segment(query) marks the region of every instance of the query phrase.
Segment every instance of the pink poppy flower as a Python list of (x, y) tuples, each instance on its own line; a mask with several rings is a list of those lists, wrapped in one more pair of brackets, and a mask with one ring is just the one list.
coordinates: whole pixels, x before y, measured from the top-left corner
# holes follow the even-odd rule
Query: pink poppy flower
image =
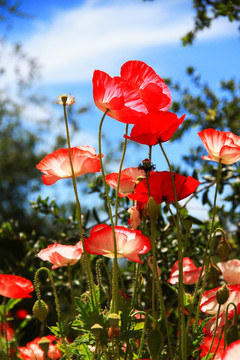
[(147, 110), (142, 101), (139, 95), (127, 82), (123, 80), (119, 77), (111, 77), (104, 72), (95, 69), (93, 76), (92, 83), (93, 81), (93, 95), (94, 101), (96, 105), (100, 110), (104, 112), (108, 109), (108, 115), (113, 118), (121, 122), (126, 123), (133, 124), (140, 118), (143, 113), (147, 113)]
[(121, 78), (127, 81), (139, 94), (143, 102), (148, 110), (157, 111), (161, 110), (164, 111), (168, 110), (170, 106), (172, 101), (172, 97), (169, 89), (165, 83), (161, 78), (152, 68), (145, 63), (141, 61), (127, 61), (121, 68)]
[[(183, 257), (183, 283), (187, 285), (191, 285), (197, 283), (201, 271), (201, 267), (196, 267), (191, 259), (187, 257)], [(176, 261), (172, 268), (171, 272), (170, 277), (167, 281), (171, 284), (177, 284), (179, 280), (179, 270), (178, 261)]]
[[(120, 258), (124, 257), (132, 261), (142, 263), (139, 258), (139, 254), (143, 254), (147, 253), (150, 249), (151, 245), (150, 240), (138, 230), (131, 230), (126, 228), (122, 226), (115, 226), (115, 233), (117, 245), (117, 257)], [(85, 249), (88, 253), (92, 254), (101, 255), (112, 258), (114, 257), (114, 242), (112, 230), (111, 226), (105, 224), (101, 224), (96, 226), (91, 230), (90, 235), (85, 241)]]
[(11, 298), (19, 299), (32, 297), (31, 292), (34, 291), (34, 287), (31, 281), (25, 278), (19, 276), (13, 275), (4, 274), (0, 274), (0, 295)]
[[(171, 173), (167, 171), (160, 172), (151, 172), (149, 179), (150, 194), (158, 204), (159, 204), (165, 201), (169, 202), (175, 202), (175, 198), (173, 186), (171, 177)], [(193, 178), (189, 176), (187, 177), (174, 173), (174, 177), (177, 194), (178, 201), (183, 199), (187, 197), (193, 193), (196, 189), (200, 183), (200, 182)], [(146, 179), (143, 179), (136, 187), (134, 194), (129, 195), (129, 198), (143, 203), (147, 203), (149, 199), (148, 190)]]
[(63, 245), (59, 244), (56, 242), (52, 245), (50, 245), (46, 248), (41, 250), (38, 254), (38, 257), (44, 261), (48, 261), (52, 263), (53, 264), (52, 269), (53, 270), (59, 267), (61, 267), (69, 265), (74, 265), (81, 257), (83, 250), (81, 241), (80, 241), (75, 245)]
[(217, 263), (217, 265), (219, 268), (222, 274), (225, 281), (229, 284), (233, 285), (240, 284), (240, 260), (236, 259), (235, 259), (225, 262), (221, 262)]
[[(71, 169), (69, 159), (68, 149), (67, 148), (63, 149), (59, 149), (50, 154), (49, 154), (36, 165), (36, 168), (41, 171), (44, 175), (42, 177), (44, 184), (49, 185), (53, 184), (60, 179), (64, 179), (72, 177)], [(100, 165), (99, 155), (96, 155), (96, 151), (92, 146), (85, 146), (75, 147), (71, 148), (71, 155), (74, 171), (75, 177), (77, 177), (88, 173), (99, 172), (101, 168)]]
[(238, 340), (232, 343), (226, 348), (222, 358), (222, 360), (239, 360), (240, 358), (240, 340)]
[[(119, 196), (123, 197), (127, 196), (135, 191), (136, 184), (138, 176), (139, 177), (146, 177), (145, 173), (143, 170), (139, 170), (138, 168), (131, 167), (125, 169), (121, 171), (120, 179)], [(107, 175), (105, 178), (107, 183), (116, 190), (117, 188), (118, 177), (118, 173), (114, 173)]]
[[(224, 340), (225, 339), (221, 338), (220, 343), (219, 342), (219, 338), (215, 337), (214, 342), (213, 340), (213, 345), (211, 349), (210, 353), (214, 354), (216, 350), (218, 347), (218, 349), (215, 355), (214, 360), (221, 360), (224, 350)], [(206, 356), (208, 352), (212, 342), (212, 336), (207, 336), (204, 338), (204, 342), (201, 344), (200, 349), (202, 350), (200, 354), (201, 359), (202, 358)], [(220, 344), (218, 346), (218, 342)]]
[[(39, 342), (41, 339), (39, 336), (32, 341), (28, 343), (27, 343), (26, 347), (18, 347), (19, 353), (19, 358), (23, 360), (44, 360), (44, 354), (43, 350), (39, 347)], [(59, 359), (61, 356), (61, 351), (58, 349), (57, 344), (53, 344), (53, 343), (56, 339), (56, 337), (52, 335), (48, 335), (43, 338), (47, 338), (50, 342), (48, 352), (48, 358), (54, 360)]]
[(157, 112), (150, 112), (147, 114), (142, 116), (140, 120), (133, 126), (130, 136), (123, 135), (126, 138), (142, 144), (149, 145), (156, 145), (156, 144), (168, 141), (184, 120), (185, 116), (184, 114), (181, 118), (178, 118), (176, 114), (170, 112), (165, 111), (161, 111)]
[[(200, 309), (202, 312), (215, 316), (205, 325), (204, 331), (207, 335), (212, 336), (214, 332), (216, 324), (216, 317), (219, 304), (218, 303), (216, 297), (217, 292), (220, 287), (207, 291), (203, 294), (200, 305)], [(221, 305), (218, 323), (217, 325), (219, 332), (221, 329), (221, 327), (225, 325), (225, 317), (227, 305), (232, 302), (236, 305), (237, 309), (237, 314), (240, 314), (240, 284), (238, 285), (228, 285), (229, 293), (229, 297), (227, 301), (222, 305)], [(234, 309), (232, 305), (229, 305), (228, 312), (228, 319), (231, 319), (234, 315)]]
[(240, 137), (235, 135), (231, 132), (222, 132), (212, 129), (206, 129), (198, 133), (198, 134), (202, 141), (205, 147), (209, 154), (208, 156), (202, 156), (203, 159), (208, 160), (219, 162), (220, 158), (222, 164), (230, 165), (240, 160)]
[(137, 208), (138, 207), (134, 206), (128, 209), (128, 213), (130, 214), (129, 224), (132, 230), (136, 230), (138, 226), (139, 226), (141, 222), (140, 213)]

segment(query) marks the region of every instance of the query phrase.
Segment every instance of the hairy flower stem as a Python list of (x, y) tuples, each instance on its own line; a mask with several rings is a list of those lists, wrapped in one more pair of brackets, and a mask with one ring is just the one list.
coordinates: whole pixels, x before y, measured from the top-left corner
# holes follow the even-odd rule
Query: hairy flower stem
[(194, 328), (198, 327), (200, 308), (200, 304), (202, 296), (205, 290), (206, 283), (209, 270), (210, 261), (215, 241), (214, 231), (214, 227), (216, 211), (217, 197), (221, 171), (221, 159), (218, 164), (218, 168), (216, 181), (216, 185), (212, 215), (212, 219), (209, 238), (204, 259), (205, 259), (202, 266), (201, 272), (199, 278), (200, 278), (204, 268), (204, 272), (203, 281), (199, 298), (198, 305), (196, 311), (196, 315), (194, 324)]
[(172, 168), (167, 156), (164, 150), (161, 142), (159, 142), (160, 147), (168, 165), (171, 176), (173, 187), (175, 199), (176, 211), (176, 225), (178, 245), (178, 254), (179, 276), (179, 284), (178, 299), (178, 303), (180, 314), (180, 319), (179, 340), (179, 344), (180, 356), (182, 360), (186, 360), (186, 351), (187, 353), (186, 345), (187, 347), (186, 340), (185, 328), (184, 309), (184, 295), (185, 295), (183, 283), (183, 259), (182, 242), (180, 228), (180, 223), (179, 206), (177, 197), (177, 193)]
[(99, 149), (99, 153), (100, 163), (105, 191), (107, 203), (109, 214), (111, 224), (114, 243), (114, 251), (113, 268), (112, 289), (112, 297), (111, 312), (117, 313), (118, 311), (118, 292), (117, 294), (118, 288), (118, 274), (117, 253), (117, 247), (116, 238), (113, 219), (111, 205), (108, 190), (108, 188), (105, 177), (105, 173), (103, 165), (102, 156), (102, 151), (101, 140), (102, 128), (103, 122), (109, 110), (107, 109), (102, 117), (101, 121), (100, 121), (98, 137)]
[[(231, 304), (234, 308), (234, 325), (237, 325), (237, 314), (238, 316), (237, 307), (235, 303), (231, 302), (227, 304), (225, 315), (225, 324), (222, 330), (224, 330), (224, 350), (225, 350), (227, 343), (226, 345), (227, 341), (226, 338), (228, 322), (228, 313), (229, 307)], [(217, 322), (216, 325), (217, 327)]]
[(68, 352), (67, 345), (63, 329), (63, 325), (62, 325), (60, 309), (57, 293), (56, 288), (53, 277), (50, 270), (49, 269), (45, 267), (41, 267), (36, 271), (34, 279), (35, 288), (38, 300), (41, 300), (40, 285), (39, 287), (38, 277), (39, 273), (43, 271), (47, 272), (48, 275), (50, 279), (53, 291), (56, 308), (57, 315), (58, 319), (59, 329), (61, 338), (64, 348), (67, 360), (70, 360), (70, 356)]
[(93, 277), (91, 270), (89, 256), (87, 252), (85, 250), (84, 239), (82, 223), (82, 215), (80, 202), (79, 200), (77, 188), (75, 175), (71, 156), (71, 148), (69, 131), (67, 118), (66, 109), (66, 105), (63, 105), (65, 123), (67, 138), (68, 149), (70, 166), (71, 168), (72, 178), (72, 182), (76, 201), (77, 209), (78, 223), (80, 231), (80, 235), (82, 243), (83, 249), (83, 254), (86, 265), (87, 274), (88, 278), (88, 282), (90, 286), (90, 290), (93, 304), (95, 303), (95, 307), (98, 312), (98, 303), (95, 288)]
[(74, 307), (75, 310), (74, 297), (73, 287), (72, 280), (72, 275), (71, 266), (69, 265), (67, 265), (68, 277), (69, 285), (71, 294), (71, 298), (72, 304)]
[[(121, 175), (122, 167), (124, 160), (126, 152), (127, 144), (127, 139), (125, 138), (124, 142), (122, 155), (119, 168), (118, 177), (117, 186), (116, 195), (115, 212), (115, 226), (117, 226), (118, 220), (118, 203), (119, 197), (120, 179)], [(128, 125), (130, 124), (126, 124), (125, 136), (128, 132)]]

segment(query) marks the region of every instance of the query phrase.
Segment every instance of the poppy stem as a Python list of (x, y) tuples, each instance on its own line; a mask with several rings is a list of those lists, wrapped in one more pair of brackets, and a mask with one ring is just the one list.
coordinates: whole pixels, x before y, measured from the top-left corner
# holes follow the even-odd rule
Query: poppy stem
[[(238, 316), (237, 307), (235, 303), (231, 302), (227, 304), (225, 316), (225, 326), (223, 327), (224, 331), (224, 351), (226, 347), (226, 341), (227, 343), (226, 338), (227, 333), (228, 317), (228, 313), (229, 307), (231, 304), (234, 308), (234, 325), (238, 324), (237, 323), (237, 314)], [(216, 326), (217, 328), (217, 323)]]
[(98, 303), (93, 276), (91, 270), (89, 256), (85, 249), (82, 222), (82, 216), (81, 207), (79, 199), (78, 194), (74, 169), (71, 156), (71, 148), (69, 131), (67, 117), (66, 108), (66, 104), (63, 104), (63, 107), (65, 123), (67, 139), (69, 158), (72, 176), (72, 182), (76, 201), (77, 209), (78, 223), (80, 231), (80, 235), (82, 243), (83, 249), (83, 254), (86, 265), (87, 272), (90, 288), (91, 295), (93, 305), (95, 301), (95, 304), (96, 309), (98, 312)]
[(70, 289), (71, 295), (72, 304), (74, 307), (75, 310), (74, 297), (73, 286), (72, 279), (72, 275), (71, 266), (69, 265), (67, 265), (68, 277)]
[(58, 299), (57, 292), (53, 277), (50, 270), (49, 269), (45, 267), (41, 267), (36, 271), (34, 279), (35, 287), (36, 292), (38, 300), (41, 300), (40, 289), (38, 278), (39, 273), (43, 271), (47, 272), (48, 275), (50, 279), (53, 291), (56, 308), (57, 316), (58, 318), (59, 330), (61, 338), (64, 348), (67, 360), (70, 360), (70, 356), (68, 352), (66, 341), (64, 334), (63, 327), (62, 323), (61, 318), (60, 308)]
[[(122, 167), (126, 152), (127, 144), (127, 138), (125, 138), (123, 145), (123, 150), (121, 159), (119, 168), (118, 177), (116, 193), (116, 197), (115, 212), (115, 226), (117, 226), (118, 220), (118, 204), (119, 196), (120, 180)], [(128, 132), (128, 125), (130, 124), (126, 124), (125, 136)]]
[(4, 332), (6, 348), (6, 358), (7, 360), (11, 359), (9, 357), (9, 349), (8, 342), (7, 325), (7, 314), (6, 303), (6, 299), (7, 298), (3, 297), (3, 314)]
[(207, 359), (211, 351), (213, 344), (216, 334), (218, 326), (219, 313), (220, 313), (221, 304), (219, 304), (217, 312), (216, 320), (216, 324), (214, 332), (212, 339), (211, 344), (209, 348), (208, 352), (206, 356)]
[(209, 267), (211, 256), (213, 249), (215, 241), (215, 232), (214, 227), (216, 211), (217, 197), (219, 184), (220, 180), (221, 170), (222, 165), (221, 164), (221, 159), (219, 160), (216, 181), (216, 187), (215, 191), (214, 202), (212, 212), (212, 219), (209, 238), (207, 245), (201, 272), (201, 274), (204, 268), (203, 284), (202, 282), (202, 284), (201, 291), (199, 297), (198, 305), (196, 310), (196, 314), (194, 326), (195, 330), (198, 325), (200, 309), (200, 304), (202, 296), (205, 290), (205, 287), (209, 270)]
[(183, 283), (183, 259), (182, 242), (180, 228), (180, 222), (179, 207), (176, 188), (173, 171), (171, 165), (164, 149), (161, 142), (159, 142), (160, 147), (168, 165), (171, 176), (174, 193), (175, 198), (176, 210), (176, 225), (178, 244), (178, 254), (179, 276), (179, 284), (178, 301), (180, 312), (180, 317), (179, 340), (179, 345), (180, 355), (183, 360), (187, 359), (186, 358), (187, 347), (186, 340), (185, 328), (184, 307), (184, 297), (185, 293)]
[(117, 254), (117, 247), (116, 238), (113, 219), (111, 205), (108, 190), (108, 186), (106, 182), (105, 175), (102, 158), (102, 149), (101, 140), (102, 128), (103, 122), (109, 110), (107, 109), (103, 115), (101, 121), (100, 121), (98, 137), (99, 149), (99, 156), (101, 169), (103, 180), (105, 191), (108, 209), (111, 224), (113, 237), (114, 245), (114, 251), (113, 268), (112, 289), (112, 297), (111, 312), (117, 313), (118, 311), (118, 275)]

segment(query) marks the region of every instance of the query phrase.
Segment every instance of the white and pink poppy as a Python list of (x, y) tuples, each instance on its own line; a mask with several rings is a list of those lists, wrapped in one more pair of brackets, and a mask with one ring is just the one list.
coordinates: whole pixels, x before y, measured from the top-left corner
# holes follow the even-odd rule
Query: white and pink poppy
[(202, 156), (202, 158), (206, 160), (210, 160), (218, 162), (221, 160), (222, 164), (230, 165), (240, 160), (240, 137), (235, 135), (231, 132), (222, 132), (209, 128), (211, 129), (206, 129), (199, 132), (198, 134), (202, 141), (205, 147), (209, 154), (208, 156)]
[(233, 285), (240, 284), (240, 260), (236, 259), (235, 259), (225, 262), (221, 262), (217, 263), (217, 265), (219, 268), (222, 274), (224, 279), (228, 284)]
[(61, 267), (69, 265), (73, 265), (77, 262), (78, 262), (81, 257), (83, 251), (82, 242), (80, 241), (75, 245), (63, 245), (59, 244), (56, 242), (52, 245), (50, 245), (46, 248), (41, 250), (38, 254), (38, 257), (44, 261), (48, 261), (52, 263), (53, 264), (52, 268), (53, 270), (59, 267)]
[(240, 358), (240, 340), (238, 340), (232, 343), (226, 348), (222, 358), (222, 360), (239, 360)]
[[(117, 257), (122, 258), (124, 257), (132, 261), (142, 263), (139, 257), (139, 254), (145, 254), (150, 250), (151, 244), (150, 240), (138, 230), (131, 230), (126, 228), (122, 226), (114, 226), (117, 248)], [(114, 258), (114, 240), (113, 236), (112, 227), (105, 224), (101, 224), (96, 226), (91, 230), (90, 235), (84, 242), (85, 248), (86, 251), (91, 254), (102, 255), (110, 258)]]
[[(53, 184), (60, 179), (72, 178), (71, 166), (70, 165), (68, 149), (64, 148), (65, 149), (59, 149), (48, 155), (37, 164), (36, 168), (41, 171), (44, 175), (42, 177), (44, 184), (49, 185)], [(85, 145), (71, 148), (71, 157), (73, 165), (74, 173), (75, 177), (77, 177), (89, 173), (99, 172), (101, 169), (99, 157), (96, 153), (96, 151), (93, 147)]]
[[(135, 191), (136, 184), (138, 183), (137, 181), (138, 177), (146, 177), (145, 172), (142, 170), (137, 169), (139, 168), (129, 167), (131, 168), (127, 168), (122, 171), (121, 172), (120, 178), (119, 193), (119, 197), (123, 197), (127, 196)], [(112, 187), (116, 190), (117, 189), (118, 177), (119, 173), (111, 173), (105, 177), (107, 184)]]
[[(196, 267), (191, 259), (187, 257), (183, 257), (183, 283), (187, 285), (191, 285), (197, 283), (201, 271), (201, 267)], [(179, 281), (179, 268), (178, 261), (176, 261), (172, 268), (171, 272), (170, 277), (167, 281), (171, 284), (173, 285), (178, 283)]]
[[(200, 305), (200, 310), (203, 312), (215, 316), (205, 325), (204, 332), (209, 336), (213, 335), (216, 325), (216, 317), (219, 305), (216, 296), (217, 292), (220, 287), (207, 291), (203, 294)], [(229, 295), (228, 299), (225, 303), (221, 305), (218, 322), (217, 326), (219, 331), (221, 330), (221, 327), (225, 325), (225, 321), (226, 309), (229, 303), (235, 303), (237, 310), (238, 315), (240, 312), (240, 284), (238, 285), (228, 285)], [(228, 310), (228, 320), (232, 318), (235, 313), (233, 305), (229, 305)]]

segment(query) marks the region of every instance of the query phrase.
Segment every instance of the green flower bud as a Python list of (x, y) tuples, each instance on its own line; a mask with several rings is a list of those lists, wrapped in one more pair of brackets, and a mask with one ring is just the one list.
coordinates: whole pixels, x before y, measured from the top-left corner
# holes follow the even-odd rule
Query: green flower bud
[(147, 208), (149, 215), (151, 219), (156, 220), (158, 217), (158, 205), (156, 201), (155, 201), (153, 197), (150, 197), (147, 204)]
[(226, 238), (222, 238), (219, 243), (217, 247), (217, 250), (218, 254), (222, 261), (226, 261), (227, 260), (229, 255), (231, 251), (231, 247), (229, 243)]
[(192, 221), (190, 217), (186, 217), (186, 218), (182, 220), (182, 225), (186, 232), (187, 230), (187, 232), (191, 229), (192, 225)]
[(33, 308), (33, 313), (38, 320), (42, 322), (44, 322), (48, 314), (48, 307), (46, 303), (42, 300), (37, 300), (34, 305)]
[(223, 305), (221, 304), (225, 304), (229, 297), (229, 290), (227, 285), (225, 284), (220, 288), (219, 288), (216, 294), (216, 297), (218, 304)]

